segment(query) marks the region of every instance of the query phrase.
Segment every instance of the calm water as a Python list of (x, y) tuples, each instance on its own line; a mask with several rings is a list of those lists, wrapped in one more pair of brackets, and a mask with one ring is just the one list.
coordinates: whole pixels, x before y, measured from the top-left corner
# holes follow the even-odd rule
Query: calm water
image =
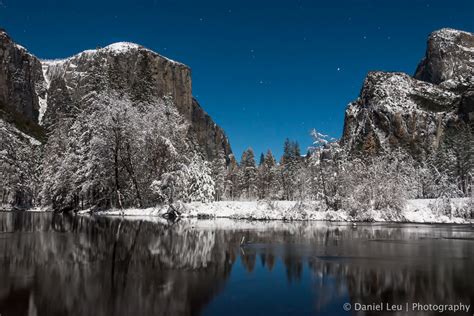
[[(224, 220), (194, 220), (175, 223), (143, 221), (122, 221), (118, 218), (103, 218), (23, 213), (0, 213), (0, 315), (204, 315), (353, 315), (355, 303), (366, 304), (378, 303), (403, 304), (417, 302), (424, 304), (474, 304), (474, 229), (469, 226), (385, 224), (361, 224), (354, 228), (348, 224), (315, 222), (311, 223), (255, 222)], [(364, 315), (451, 315), (435, 312), (369, 312)], [(343, 311), (343, 303), (352, 303), (352, 311)], [(250, 243), (239, 247), (243, 235)], [(474, 315), (472, 311), (454, 315)]]

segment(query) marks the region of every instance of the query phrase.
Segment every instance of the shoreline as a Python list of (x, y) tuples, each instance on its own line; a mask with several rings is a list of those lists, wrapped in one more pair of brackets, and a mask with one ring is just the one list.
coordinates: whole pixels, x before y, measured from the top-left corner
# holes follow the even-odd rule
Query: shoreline
[[(304, 202), (292, 201), (221, 201), (209, 203), (196, 202), (180, 204), (181, 219), (213, 220), (218, 219), (225, 219), (260, 222), (269, 221), (281, 221), (285, 222), (300, 221), (342, 222), (349, 223), (388, 223), (411, 224), (449, 224), (470, 225), (474, 224), (474, 220), (470, 216), (469, 212), (471, 212), (468, 198), (449, 199), (449, 206), (453, 215), (447, 215), (440, 211), (437, 199), (419, 199), (409, 200), (401, 211), (389, 210), (372, 210), (364, 211), (354, 214), (347, 210), (323, 210), (319, 202), (311, 201)], [(122, 210), (118, 209), (113, 209), (91, 213), (89, 209), (79, 211), (77, 214), (99, 216), (122, 217), (133, 220), (137, 218), (157, 218), (166, 220), (162, 217), (167, 211), (167, 206), (158, 206), (143, 209), (131, 208)], [(52, 212), (44, 208), (34, 208), (25, 211), (0, 209), (0, 212)]]

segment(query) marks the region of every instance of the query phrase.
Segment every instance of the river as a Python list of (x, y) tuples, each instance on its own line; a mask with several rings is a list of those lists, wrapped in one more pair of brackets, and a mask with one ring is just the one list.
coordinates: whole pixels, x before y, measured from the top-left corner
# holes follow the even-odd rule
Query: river
[[(131, 218), (58, 215), (47, 213), (0, 212), (0, 315), (263, 315), (473, 315), (474, 291), (474, 229), (469, 225), (436, 225), (376, 223), (361, 224), (318, 222), (255, 222), (225, 219), (211, 220), (183, 220), (174, 223), (152, 218)], [(432, 309), (446, 308), (455, 304), (471, 305), (469, 312), (440, 312)]]

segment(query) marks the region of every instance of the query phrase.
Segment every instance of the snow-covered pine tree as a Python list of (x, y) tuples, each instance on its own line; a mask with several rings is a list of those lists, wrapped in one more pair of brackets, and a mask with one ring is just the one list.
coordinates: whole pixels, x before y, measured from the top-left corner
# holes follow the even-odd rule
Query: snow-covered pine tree
[(284, 150), (280, 165), (281, 167), (281, 183), (283, 194), (283, 198), (287, 200), (293, 200), (295, 197), (296, 188), (295, 185), (297, 182), (297, 176), (301, 167), (302, 159), (300, 149), (298, 142), (292, 141), (286, 138), (284, 145)]
[(227, 170), (226, 166), (227, 162), (225, 156), (224, 150), (225, 149), (221, 148), (218, 153), (218, 154), (213, 161), (211, 165), (212, 177), (215, 183), (215, 200), (219, 201), (223, 199), (225, 194), (226, 188), (226, 178)]
[(278, 199), (278, 195), (280, 188), (280, 184), (278, 175), (279, 171), (276, 161), (271, 150), (268, 150), (264, 157), (264, 161), (261, 167), (261, 174), (262, 180), (261, 178), (262, 191), (263, 195), (262, 198), (269, 199)]
[(252, 148), (249, 148), (243, 152), (239, 168), (239, 186), (241, 193), (241, 198), (250, 200), (257, 198), (257, 170), (254, 153)]
[(232, 153), (229, 158), (229, 163), (226, 174), (225, 179), (225, 194), (224, 192), (225, 199), (231, 200), (235, 200), (240, 196), (239, 185), (239, 167), (237, 161)]

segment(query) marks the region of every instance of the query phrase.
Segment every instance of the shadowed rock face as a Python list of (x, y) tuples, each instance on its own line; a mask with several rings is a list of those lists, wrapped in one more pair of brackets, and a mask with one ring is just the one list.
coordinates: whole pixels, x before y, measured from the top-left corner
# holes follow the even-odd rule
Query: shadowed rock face
[(396, 148), (402, 148), (417, 156), (438, 147), (443, 135), (447, 130), (464, 123), (473, 122), (474, 64), (474, 34), (450, 29), (443, 29), (432, 33), (429, 39), (426, 56), (418, 67), (414, 78), (402, 73), (370, 72), (367, 76), (357, 100), (349, 104), (346, 111), (343, 136), (341, 142), (353, 154), (369, 149), (374, 152), (387, 151)]
[(38, 117), (39, 105), (38, 94), (45, 93), (41, 88), (43, 80), (40, 61), (35, 57), (27, 52), (24, 48), (14, 43), (8, 35), (4, 31), (0, 30), (0, 105), (3, 110), (8, 111), (14, 111), (24, 116), (28, 119), (35, 121)]

